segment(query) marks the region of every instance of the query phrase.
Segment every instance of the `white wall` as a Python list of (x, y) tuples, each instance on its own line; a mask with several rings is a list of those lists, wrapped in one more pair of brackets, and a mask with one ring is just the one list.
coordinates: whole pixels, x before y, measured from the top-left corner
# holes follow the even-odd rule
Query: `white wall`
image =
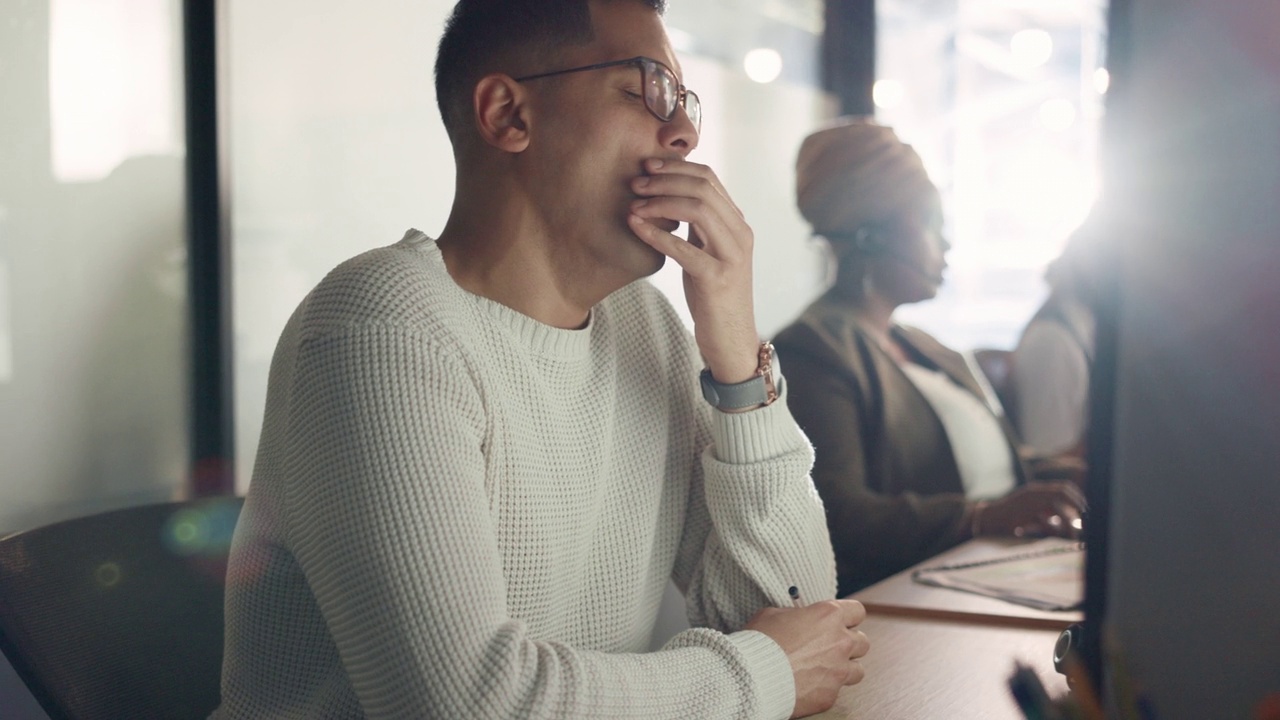
[(1121, 215), (1117, 240), (1125, 245), (1115, 466), (1109, 564), (1109, 619), (1132, 673), (1149, 689), (1160, 720), (1250, 717), (1264, 693), (1280, 692), (1280, 430), (1280, 130), (1280, 51), (1274, 31), (1280, 27), (1280, 5), (1271, 0), (1207, 3), (1200, 0), (1133, 0), (1132, 77), (1116, 76), (1117, 104), (1108, 114), (1120, 123), (1109, 182)]

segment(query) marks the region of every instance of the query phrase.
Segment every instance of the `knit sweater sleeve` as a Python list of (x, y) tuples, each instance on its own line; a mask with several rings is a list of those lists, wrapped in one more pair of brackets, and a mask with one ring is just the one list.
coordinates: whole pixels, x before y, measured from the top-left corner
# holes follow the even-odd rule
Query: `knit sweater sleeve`
[(744, 413), (725, 413), (712, 409), (699, 399), (698, 411), (711, 439), (697, 469), (684, 536), (674, 578), (686, 597), (691, 623), (731, 632), (740, 628), (764, 606), (792, 606), (789, 588), (796, 587), (803, 605), (836, 597), (835, 563), (821, 501), (810, 478), (813, 450), (787, 408), (785, 379), (778, 400), (767, 407)]
[[(288, 540), (318, 605), (364, 715), (371, 718), (572, 718), (777, 718), (790, 714), (792, 687), (770, 686), (760, 669), (787, 665), (779, 648), (765, 636), (749, 632), (728, 636), (706, 629), (684, 632), (659, 653), (612, 654), (534, 638), (508, 611), (506, 582), (485, 487), (485, 400), (455, 349), (416, 330), (363, 324), (303, 337), (289, 384), (288, 448), (284, 456)], [(830, 597), (831, 587), (819, 585), (827, 559), (811, 547), (817, 539), (797, 526), (817, 511), (803, 475), (808, 453), (795, 430), (778, 432), (785, 411), (777, 410), (755, 417), (721, 421), (725, 449), (705, 457), (709, 503), (695, 523), (703, 556), (687, 574), (701, 591), (708, 614), (728, 626), (740, 624), (750, 605), (783, 599), (786, 582), (812, 583), (813, 591)], [(772, 432), (771, 441), (752, 442), (753, 433)], [(710, 528), (723, 525), (726, 543)], [(732, 553), (724, 545), (746, 544)]]

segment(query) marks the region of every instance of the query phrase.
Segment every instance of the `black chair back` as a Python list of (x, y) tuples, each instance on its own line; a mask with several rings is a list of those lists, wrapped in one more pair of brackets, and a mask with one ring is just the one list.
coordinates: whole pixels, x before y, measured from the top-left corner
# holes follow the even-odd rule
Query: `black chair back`
[(0, 648), (52, 720), (205, 718), (220, 703), (220, 679), (223, 648), (223, 608), (227, 555), (243, 499), (226, 498), (133, 507), (54, 524), (0, 539)]

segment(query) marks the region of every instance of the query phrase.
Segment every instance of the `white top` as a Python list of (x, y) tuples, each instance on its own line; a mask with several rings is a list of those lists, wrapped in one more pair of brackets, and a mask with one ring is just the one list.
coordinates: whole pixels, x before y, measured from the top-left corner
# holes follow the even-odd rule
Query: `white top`
[[(794, 682), (786, 654), (765, 634), (738, 631), (762, 606), (790, 604), (787, 589), (796, 584), (807, 602), (835, 597), (835, 568), (822, 506), (808, 475), (813, 452), (782, 401), (742, 415), (714, 412), (700, 396), (697, 379), (702, 363), (692, 338), (664, 297), (646, 282), (632, 283), (598, 304), (584, 330), (558, 330), (459, 288), (450, 278), (435, 242), (412, 230), (400, 243), (355, 257), (334, 270), (303, 301), (282, 334), (273, 360), (260, 450), (233, 546), (229, 572), (221, 718), (786, 718), (794, 707)], [(668, 577), (685, 593), (692, 626), (657, 652), (645, 653)]]
[(948, 437), (966, 496), (971, 499), (989, 499), (1003, 496), (1016, 486), (1016, 474), (1008, 441), (997, 419), (984, 402), (953, 382), (945, 373), (929, 369), (914, 363), (901, 364), (902, 370), (929, 403), (939, 418)]
[(1069, 327), (1053, 319), (1034, 319), (1027, 327), (1014, 353), (1012, 367), (1017, 407), (1016, 418), (1022, 440), (1041, 454), (1050, 455), (1073, 449), (1081, 442), (1086, 424), (1089, 388), (1089, 357), (1093, 351), (1093, 319), (1087, 308), (1077, 302), (1063, 302), (1059, 306)]

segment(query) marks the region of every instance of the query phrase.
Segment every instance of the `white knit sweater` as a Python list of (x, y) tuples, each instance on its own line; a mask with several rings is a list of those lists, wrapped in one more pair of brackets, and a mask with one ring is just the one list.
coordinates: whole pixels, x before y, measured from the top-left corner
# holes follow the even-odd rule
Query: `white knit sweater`
[[(585, 330), (557, 330), (457, 287), (433, 241), (412, 230), (398, 244), (360, 255), (335, 269), (303, 301), (282, 334), (272, 365), (261, 446), (234, 543), (228, 580), (223, 703), (214, 718), (785, 718), (795, 703), (790, 663), (775, 642), (760, 633), (738, 630), (762, 606), (790, 603), (786, 589), (797, 584), (806, 602), (834, 597), (834, 564), (821, 505), (808, 477), (812, 450), (782, 401), (752, 413), (726, 414), (711, 410), (698, 393), (699, 352), (668, 302), (646, 282), (633, 283), (597, 305)], [(645, 653), (668, 577), (685, 593), (693, 629), (676, 636), (661, 651)]]

